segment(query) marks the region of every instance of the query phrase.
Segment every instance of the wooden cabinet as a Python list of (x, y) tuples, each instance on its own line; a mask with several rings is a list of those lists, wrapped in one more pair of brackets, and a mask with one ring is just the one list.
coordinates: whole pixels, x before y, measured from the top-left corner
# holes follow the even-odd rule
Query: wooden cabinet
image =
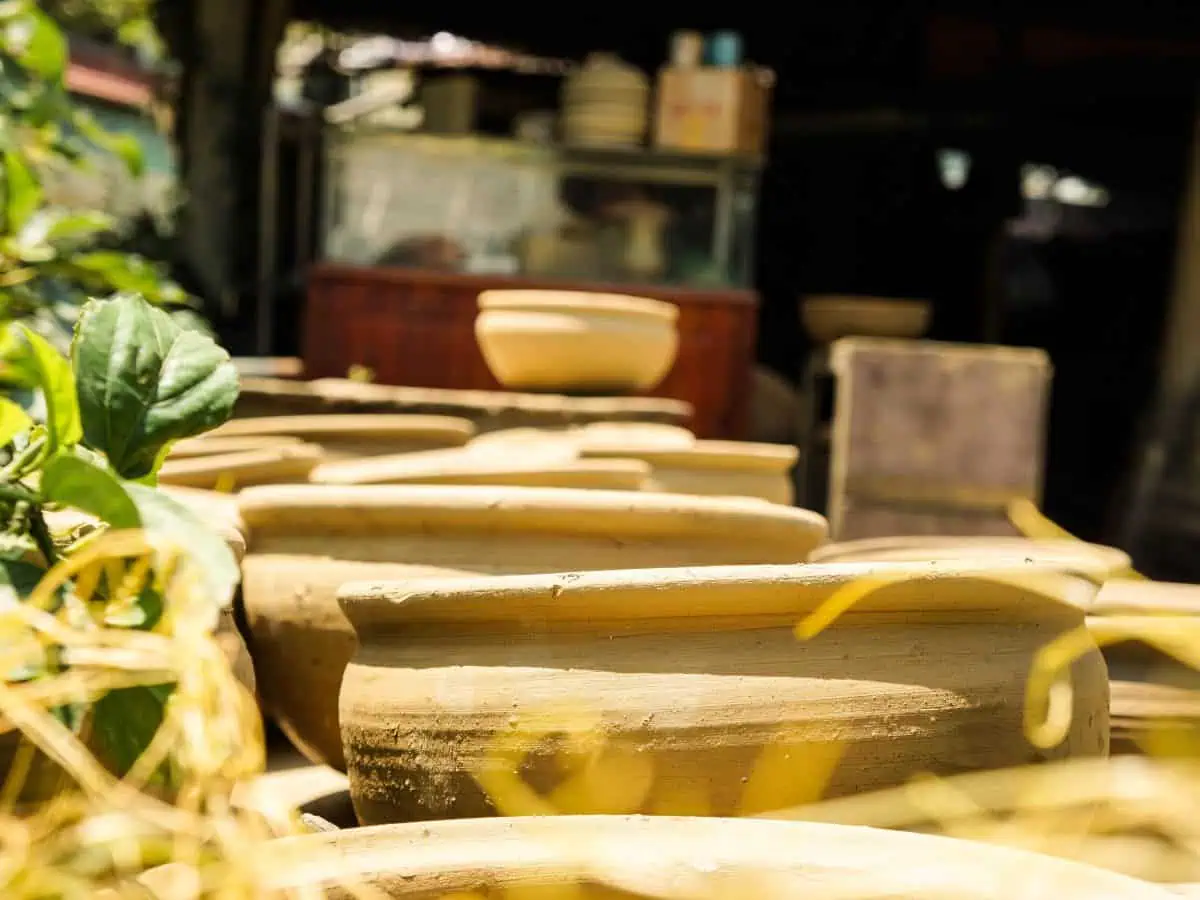
[(487, 368), (475, 342), (473, 326), (478, 294), (485, 289), (534, 288), (605, 291), (643, 295), (679, 305), (680, 348), (674, 368), (652, 395), (689, 401), (696, 409), (692, 427), (702, 437), (736, 439), (744, 436), (757, 318), (757, 297), (752, 290), (698, 290), (672, 287), (567, 283), (525, 277), (459, 274), (410, 269), (321, 264), (310, 272), (302, 342), (304, 369), (307, 378), (344, 377), (352, 365), (370, 367), (379, 383), (421, 387), (494, 390), (500, 387)]

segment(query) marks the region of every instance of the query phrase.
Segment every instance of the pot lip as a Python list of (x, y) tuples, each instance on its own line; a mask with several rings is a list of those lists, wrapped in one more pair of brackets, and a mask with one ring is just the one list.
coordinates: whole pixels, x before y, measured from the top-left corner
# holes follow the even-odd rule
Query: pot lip
[(651, 536), (723, 540), (735, 533), (740, 541), (755, 541), (794, 546), (799, 561), (826, 537), (827, 519), (812, 511), (754, 500), (632, 491), (573, 488), (466, 485), (302, 485), (250, 486), (238, 495), (239, 510), (251, 533), (251, 553), (256, 532), (278, 534), (375, 533), (388, 528), (410, 531), (442, 530), (486, 535), (506, 531), (633, 538)]
[(249, 435), (243, 436), (222, 435), (215, 437), (204, 436), (180, 440), (171, 447), (170, 459), (192, 458), (223, 453), (242, 452), (247, 450), (268, 449), (284, 446), (295, 446), (305, 443), (301, 438), (287, 435)]
[(207, 434), (213, 437), (289, 436), (314, 439), (344, 437), (385, 439), (395, 437), (427, 438), (432, 439), (442, 438), (467, 440), (475, 434), (475, 424), (468, 419), (450, 416), (416, 414), (362, 413), (339, 414), (339, 413), (269, 416), (232, 419)]
[[(342, 879), (399, 876), (416, 892), (443, 893), (476, 885), (489, 874), (501, 874), (509, 884), (546, 883), (546, 877), (602, 880), (633, 895), (651, 895), (640, 887), (649, 878), (658, 885), (677, 874), (689, 884), (705, 873), (727, 878), (741, 867), (753, 877), (796, 879), (777, 882), (770, 896), (799, 895), (817, 870), (832, 886), (861, 888), (873, 872), (891, 876), (895, 894), (907, 893), (901, 862), (918, 860), (924, 877), (931, 866), (962, 886), (962, 896), (979, 900), (992, 896), (995, 878), (1020, 872), (1025, 878), (1079, 886), (1081, 896), (1101, 896), (1115, 900), (1160, 900), (1170, 895), (1166, 888), (1098, 867), (1022, 849), (946, 836), (852, 825), (758, 818), (702, 818), (667, 816), (564, 815), (431, 821), (374, 826), (275, 839), (264, 850), (277, 855), (267, 867), (274, 889), (324, 885)], [(971, 889), (971, 873), (982, 873), (981, 889)]]
[(310, 475), (312, 483), (332, 485), (420, 483), (420, 479), (461, 477), (516, 476), (527, 474), (595, 473), (647, 477), (650, 473), (650, 464), (634, 459), (589, 459), (563, 458), (558, 460), (507, 454), (464, 453), (457, 448), (447, 451), (441, 450), (350, 460), (336, 460), (319, 465)]
[(308, 472), (326, 457), (320, 445), (303, 443), (287, 444), (251, 450), (211, 454), (164, 461), (159, 474), (166, 479), (182, 477), (224, 473), (271, 472), (278, 470), (280, 474)]
[(844, 615), (975, 612), (985, 616), (1000, 611), (1031, 612), (1035, 598), (1039, 609), (1053, 607), (1079, 614), (1079, 625), (1104, 576), (1099, 567), (1042, 565), (1010, 559), (986, 563), (859, 563), (690, 567), (525, 575), (473, 576), (449, 580), (361, 581), (344, 584), (337, 593), (340, 606), (357, 629), (421, 623), (514, 622), (527, 629), (554, 623), (689, 619), (794, 617), (797, 624), (842, 588), (856, 582), (905, 582), (915, 587), (982, 581), (1013, 586), (1012, 596), (955, 592), (882, 590), (866, 594)]
[(742, 470), (785, 472), (798, 462), (799, 450), (794, 445), (700, 439), (687, 448), (638, 446), (635, 441), (624, 447), (618, 445), (581, 447), (581, 457), (598, 458), (630, 457), (661, 466), (689, 469)]
[(583, 315), (594, 313), (614, 314), (656, 319), (673, 324), (678, 318), (679, 310), (675, 304), (650, 298), (623, 294), (560, 290), (531, 290), (490, 290), (481, 292), (477, 300), (479, 311), (520, 311), (543, 312), (557, 311)]
[(1026, 555), (1036, 560), (1039, 555), (1049, 562), (1066, 562), (1078, 559), (1098, 563), (1106, 568), (1109, 575), (1130, 569), (1133, 563), (1128, 554), (1115, 547), (1068, 539), (1034, 539), (1012, 536), (929, 536), (867, 538), (826, 544), (814, 551), (810, 561), (817, 563), (850, 562), (869, 562), (871, 554), (880, 554), (878, 562), (894, 562), (902, 560), (886, 558), (885, 554), (928, 553), (928, 558), (936, 558), (939, 551), (965, 552), (977, 546), (981, 552), (980, 559)]
[(1094, 615), (1101, 616), (1125, 615), (1134, 617), (1167, 615), (1190, 616), (1200, 614), (1200, 585), (1146, 580), (1112, 579), (1103, 586), (1091, 610)]

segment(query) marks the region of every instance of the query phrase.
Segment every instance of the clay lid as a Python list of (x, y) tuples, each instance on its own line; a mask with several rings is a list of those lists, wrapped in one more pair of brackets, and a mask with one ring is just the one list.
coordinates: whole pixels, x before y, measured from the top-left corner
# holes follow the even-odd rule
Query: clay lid
[[(579, 886), (578, 897), (683, 897), (812, 898), (904, 897), (919, 900), (952, 897), (962, 900), (1026, 900), (1057, 897), (1068, 900), (1163, 900), (1171, 896), (1163, 886), (1080, 862), (1003, 845), (907, 831), (815, 822), (713, 817), (568, 815), (428, 821), (361, 828), (279, 839), (264, 846), (264, 890), (319, 889), (349, 883), (366, 883), (390, 899), (492, 895), (497, 889), (540, 896), (547, 887)], [(154, 886), (166, 883), (164, 867), (147, 879)]]
[(816, 512), (735, 498), (559, 488), (440, 485), (281, 485), (250, 488), (238, 495), (239, 508), (252, 534), (261, 530), (275, 534), (376, 533), (381, 529), (420, 530), (451, 530), (474, 534), (500, 531), (609, 536), (618, 539), (645, 537), (722, 541), (734, 535), (739, 542), (757, 541), (792, 548), (798, 561), (804, 559), (826, 534), (827, 521)]
[(555, 452), (561, 448), (531, 445), (516, 452), (481, 452), (479, 448), (457, 448), (330, 462), (321, 465), (310, 474), (310, 482), (324, 484), (491, 484), (595, 487), (630, 490), (640, 489), (650, 472), (650, 466), (643, 461), (626, 459), (600, 460), (578, 460), (569, 450), (565, 453)]
[(731, 441), (697, 440), (688, 448), (671, 448), (640, 445), (636, 440), (624, 448), (616, 444), (584, 444), (579, 451), (582, 457), (604, 457), (623, 456), (637, 458), (658, 466), (689, 469), (785, 472), (795, 464), (798, 458), (798, 448), (791, 445)]
[(1013, 557), (1054, 564), (1102, 565), (1108, 576), (1128, 570), (1132, 564), (1129, 556), (1119, 549), (1075, 540), (1036, 540), (1017, 537), (983, 536), (905, 536), (901, 537), (873, 538), (827, 544), (813, 552), (811, 562), (887, 561), (892, 562), (908, 561), (992, 559), (1000, 557)]
[(480, 311), (499, 310), (532, 310), (549, 312), (558, 311), (584, 314), (589, 312), (653, 318), (672, 323), (678, 318), (678, 307), (673, 304), (648, 298), (618, 294), (552, 290), (495, 290), (482, 292), (477, 299)]
[(319, 442), (323, 439), (387, 440), (400, 438), (461, 444), (470, 439), (476, 429), (469, 419), (446, 416), (394, 414), (319, 414), (315, 415), (276, 416), (234, 419), (209, 433), (213, 437), (235, 437), (280, 435), (293, 436)]
[(160, 482), (167, 485), (198, 487), (210, 487), (225, 479), (229, 479), (234, 487), (269, 482), (287, 482), (306, 481), (311, 470), (324, 459), (324, 452), (318, 445), (301, 443), (257, 450), (209, 455), (176, 460), (168, 459), (159, 470)]
[(859, 622), (874, 614), (930, 621), (975, 622), (998, 617), (1005, 621), (1041, 621), (1050, 616), (1064, 616), (1082, 625), (1083, 611), (1094, 595), (1103, 570), (1035, 565), (1011, 560), (985, 564), (960, 562), (933, 567), (909, 563), (870, 563), (693, 567), (537, 575), (467, 577), (462, 579), (348, 583), (338, 592), (342, 607), (357, 628), (436, 623), (446, 626), (484, 622), (522, 629), (555, 624), (617, 623), (653, 619), (669, 629), (720, 629), (733, 620), (767, 626), (798, 623), (841, 588), (856, 582), (882, 582), (878, 588), (865, 594), (842, 616)]

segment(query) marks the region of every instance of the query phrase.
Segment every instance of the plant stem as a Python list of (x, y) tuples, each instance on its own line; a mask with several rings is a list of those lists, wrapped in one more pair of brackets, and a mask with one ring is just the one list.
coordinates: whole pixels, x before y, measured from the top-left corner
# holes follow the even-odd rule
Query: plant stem
[(35, 504), (29, 510), (29, 520), (30, 532), (45, 560), (48, 567), (52, 567), (57, 562), (58, 556), (51, 534), (43, 516), (40, 507)]

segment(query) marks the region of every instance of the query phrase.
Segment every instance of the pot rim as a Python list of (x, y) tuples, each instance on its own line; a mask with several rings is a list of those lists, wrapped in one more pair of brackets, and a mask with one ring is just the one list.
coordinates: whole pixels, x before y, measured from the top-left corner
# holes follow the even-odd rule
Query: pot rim
[(739, 540), (797, 545), (797, 557), (804, 557), (826, 537), (827, 519), (812, 511), (754, 500), (660, 493), (564, 488), (469, 485), (316, 485), (255, 485), (238, 494), (239, 510), (249, 530), (251, 553), (257, 534), (377, 533), (382, 529), (428, 532), (439, 530), (484, 535), (505, 532), (605, 536), (619, 540), (654, 537), (720, 540), (736, 534)]
[(799, 459), (799, 449), (793, 445), (732, 441), (696, 440), (691, 447), (677, 448), (638, 446), (635, 441), (623, 447), (615, 443), (608, 446), (581, 446), (580, 455), (585, 458), (607, 458), (626, 457), (643, 460), (654, 465), (673, 468), (704, 470), (748, 470), (777, 473), (786, 473)]
[[(270, 873), (272, 890), (393, 877), (404, 885), (403, 897), (474, 889), (497, 876), (507, 885), (558, 884), (569, 878), (595, 881), (637, 896), (690, 896), (702, 882), (725, 883), (741, 869), (762, 896), (799, 896), (813, 888), (814, 876), (840, 896), (858, 896), (858, 892), (911, 896), (940, 895), (951, 886), (967, 900), (994, 898), (999, 883), (1010, 896), (1025, 896), (1022, 886), (1070, 885), (1081, 896), (1101, 896), (1115, 900), (1159, 900), (1171, 896), (1166, 887), (1079, 862), (1013, 847), (946, 836), (862, 826), (788, 820), (637, 816), (569, 815), (429, 821), (375, 826), (275, 839), (264, 850), (274, 856), (263, 870)], [(678, 893), (664, 890), (671, 883), (682, 886)]]
[(174, 479), (181, 479), (177, 486), (189, 486), (190, 481), (197, 479), (201, 481), (227, 473), (235, 477), (242, 475), (260, 476), (265, 475), (277, 476), (292, 475), (303, 477), (325, 459), (325, 452), (318, 444), (303, 443), (287, 444), (252, 450), (220, 453), (166, 460), (158, 473), (164, 484), (171, 485)]
[(430, 438), (470, 439), (476, 432), (475, 424), (466, 418), (439, 415), (374, 413), (324, 414), (308, 414), (253, 417), (230, 420), (207, 434), (215, 438), (260, 436), (264, 437), (289, 436), (319, 440), (325, 438), (385, 439), (398, 437), (419, 439)]
[[(999, 536), (923, 536), (867, 538), (826, 544), (814, 551), (811, 560), (818, 563), (849, 562), (895, 562), (908, 560), (887, 559), (885, 554), (915, 553), (928, 552), (934, 559), (939, 551), (980, 548), (981, 559), (1010, 556), (1046, 554), (1050, 563), (1064, 562), (1079, 558), (1097, 562), (1105, 567), (1110, 574), (1130, 569), (1133, 561), (1128, 554), (1118, 548), (1077, 540), (1053, 538), (1045, 539)], [(882, 554), (876, 561), (869, 559), (870, 554)]]
[(656, 319), (669, 324), (678, 320), (679, 308), (674, 304), (650, 298), (623, 294), (559, 290), (519, 290), (488, 290), (480, 293), (476, 302), (481, 313), (491, 311), (559, 312), (581, 315), (594, 313)]
[[(1080, 625), (1104, 575), (1099, 567), (1038, 565), (1011, 559), (989, 563), (859, 563), (690, 567), (505, 576), (474, 576), (448, 580), (362, 581), (343, 584), (338, 593), (338, 603), (359, 632), (416, 624), (508, 623), (524, 630), (553, 629), (559, 624), (656, 620), (665, 629), (680, 629), (688, 619), (719, 631), (727, 620), (735, 627), (762, 627), (765, 622), (790, 620), (797, 624), (843, 587), (856, 582), (881, 581), (881, 589), (866, 594), (841, 615), (868, 622), (873, 614), (975, 621), (1002, 614), (1004, 619), (1044, 619), (1049, 612), (1070, 613)], [(975, 584), (976, 590), (948, 592), (928, 589), (936, 584)], [(1004, 590), (984, 590), (989, 583)]]
[(633, 478), (646, 478), (652, 469), (648, 463), (635, 459), (586, 459), (566, 458), (554, 460), (500, 454), (464, 453), (458, 448), (448, 451), (442, 450), (327, 462), (313, 470), (309, 479), (314, 483), (331, 485), (419, 483), (428, 478), (499, 477), (533, 474), (558, 475), (576, 473), (627, 475)]

